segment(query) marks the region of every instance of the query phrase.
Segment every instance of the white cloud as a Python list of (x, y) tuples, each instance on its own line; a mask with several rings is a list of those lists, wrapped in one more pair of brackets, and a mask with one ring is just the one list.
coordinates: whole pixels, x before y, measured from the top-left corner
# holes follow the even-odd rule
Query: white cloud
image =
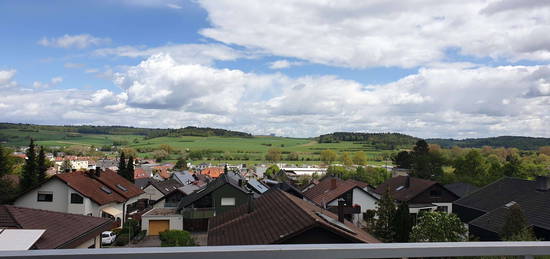
[(40, 81), (34, 81), (33, 83), (33, 87), (38, 89), (39, 88), (49, 88), (59, 84), (63, 82), (63, 78), (58, 76), (59, 77), (53, 77), (50, 81), (45, 83)]
[[(437, 65), (421, 69), (416, 73), (387, 84), (377, 85), (367, 85), (333, 76), (307, 76), (292, 78), (279, 73), (267, 74), (248, 73), (239, 70), (221, 69), (205, 65), (181, 63), (166, 54), (159, 54), (148, 58), (137, 65), (129, 67), (113, 75), (116, 84), (121, 88), (121, 93), (105, 89), (93, 90), (71, 89), (67, 90), (39, 89), (2, 91), (0, 121), (69, 124), (126, 125), (144, 127), (180, 127), (191, 125), (219, 127), (261, 134), (274, 133), (287, 136), (311, 136), (336, 131), (400, 132), (422, 137), (473, 137), (503, 135), (525, 135), (549, 137), (550, 109), (550, 65), (489, 67), (469, 64)], [(14, 81), (12, 76), (2, 82)], [(33, 103), (21, 107), (20, 103)]]
[(15, 84), (15, 82), (11, 80), (14, 78), (14, 77), (16, 73), (16, 70), (12, 69), (10, 70), (0, 70), (0, 87), (2, 87)]
[(181, 63), (202, 64), (211, 64), (214, 60), (228, 61), (246, 57), (246, 54), (221, 44), (178, 44), (176, 45), (168, 45), (159, 47), (149, 48), (142, 46), (122, 46), (114, 48), (109, 48), (99, 49), (93, 52), (99, 56), (117, 56), (135, 58), (145, 58), (160, 53), (169, 54), (172, 58)]
[(177, 4), (171, 3), (166, 4), (167, 7), (174, 9), (182, 9), (182, 6), (181, 6)]
[(57, 38), (48, 38), (44, 37), (38, 41), (38, 44), (44, 46), (48, 47), (69, 48), (80, 48), (78, 49), (86, 48), (92, 46), (96, 46), (101, 45), (108, 44), (112, 41), (108, 38), (103, 38), (95, 37), (89, 34), (85, 34), (71, 35), (66, 34), (62, 36)]
[[(234, 44), (264, 51), (277, 56), (291, 57), (322, 64), (357, 68), (394, 66), (403, 67), (414, 67), (445, 60), (448, 49), (458, 49), (461, 54), (513, 61), (522, 60), (550, 61), (550, 55), (550, 5), (545, 1), (515, 1), (507, 0), (497, 1), (475, 0), (453, 1), (423, 0), (401, 2), (397, 4), (386, 0), (359, 1), (346, 0), (336, 2), (323, 0), (250, 1), (214, 0), (199, 0), (200, 4), (207, 10), (212, 27), (202, 30), (200, 34), (228, 44)], [(503, 10), (515, 10), (509, 12)]]
[(73, 63), (67, 62), (69, 63), (65, 63), (64, 66), (66, 68), (81, 68), (85, 67), (85, 64), (77, 63)]
[(276, 60), (278, 61), (271, 62), (269, 67), (272, 69), (281, 69), (288, 68), (294, 66), (298, 66), (303, 64), (303, 62), (296, 61), (280, 60)]

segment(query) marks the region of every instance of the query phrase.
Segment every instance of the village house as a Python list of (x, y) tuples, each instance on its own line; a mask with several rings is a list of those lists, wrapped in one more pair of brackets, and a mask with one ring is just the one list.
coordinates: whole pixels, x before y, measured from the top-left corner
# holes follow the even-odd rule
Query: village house
[(346, 243), (380, 243), (377, 239), (348, 221), (344, 220), (343, 208), (339, 209), (340, 214), (336, 215), (313, 204), (278, 189), (272, 189), (257, 199), (251, 200), (232, 210), (212, 218), (208, 228), (208, 246), (229, 245), (255, 245), (278, 244), (323, 244)]
[(156, 201), (160, 199), (166, 195), (167, 194), (177, 189), (178, 188), (184, 186), (180, 182), (174, 179), (170, 179), (162, 181), (158, 181), (158, 180), (153, 179), (148, 182), (148, 183), (143, 189), (144, 193), (145, 192), (144, 196), (148, 199), (152, 201)]
[(451, 213), (452, 211), (452, 202), (459, 198), (457, 195), (447, 189), (442, 185), (434, 181), (407, 176), (399, 176), (388, 179), (377, 187), (374, 191), (381, 196), (388, 192), (393, 199), (400, 203), (406, 202), (408, 204), (410, 213), (416, 215), (422, 211), (441, 211)]
[(104, 171), (102, 170), (79, 171), (55, 175), (39, 185), (27, 191), (21, 195), (15, 200), (14, 205), (27, 208), (33, 208), (66, 213), (79, 214), (100, 217), (107, 217), (118, 220), (125, 221), (126, 206), (134, 203), (143, 197), (144, 192), (130, 182), (113, 171), (108, 169)]
[(377, 207), (376, 203), (378, 199), (378, 196), (368, 191), (368, 184), (362, 182), (350, 180), (345, 181), (336, 177), (328, 176), (321, 180), (318, 184), (310, 188), (303, 193), (306, 198), (321, 207), (335, 212), (338, 206), (338, 202), (341, 198), (345, 201), (344, 212), (346, 219), (356, 224), (359, 224), (363, 222), (363, 214), (369, 210), (375, 210)]
[(101, 244), (101, 232), (112, 229), (114, 222), (109, 219), (66, 213), (7, 205), (0, 205), (0, 241), (0, 248), (9, 244), (8, 250), (47, 249), (88, 248), (100, 248)]
[(460, 199), (456, 200), (453, 204), (453, 212), (457, 214), (463, 222), (468, 224), (469, 233), (483, 241), (497, 241), (501, 240), (500, 234), (503, 228), (511, 207), (515, 205), (519, 206), (538, 239), (548, 241), (550, 240), (550, 194), (550, 178), (539, 176), (535, 181), (509, 177), (502, 178)]

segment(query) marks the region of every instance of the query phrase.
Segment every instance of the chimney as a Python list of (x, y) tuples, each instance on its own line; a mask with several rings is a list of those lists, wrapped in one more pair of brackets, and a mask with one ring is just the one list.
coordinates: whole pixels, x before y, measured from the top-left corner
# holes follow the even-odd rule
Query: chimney
[(409, 188), (410, 186), (410, 177), (411, 176), (407, 175), (405, 180), (404, 187), (405, 188)]
[(537, 176), (536, 179), (536, 189), (539, 191), (546, 191), (550, 190), (550, 178), (547, 176)]
[(248, 202), (248, 213), (252, 213), (253, 212), (255, 208), (253, 207), (255, 207), (253, 195), (254, 194), (251, 190), (248, 194), (249, 201)]
[(100, 167), (96, 167), (95, 171), (95, 175), (98, 177), (102, 176), (101, 175), (101, 168)]
[(335, 178), (331, 178), (330, 183), (330, 189), (332, 190), (336, 189), (337, 185), (337, 179)]
[(345, 200), (343, 198), (339, 198), (338, 201), (338, 208), (337, 206), (338, 214), (338, 221), (342, 223), (344, 223), (344, 210)]

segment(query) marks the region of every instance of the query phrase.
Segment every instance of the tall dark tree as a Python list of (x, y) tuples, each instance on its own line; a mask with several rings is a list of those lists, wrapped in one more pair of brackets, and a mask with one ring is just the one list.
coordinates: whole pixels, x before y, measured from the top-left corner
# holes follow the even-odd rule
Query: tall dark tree
[(508, 212), (506, 216), (504, 225), (500, 233), (499, 233), (502, 240), (509, 241), (535, 241), (536, 239), (532, 229), (529, 224), (521, 208), (518, 204), (514, 204), (508, 208)]
[(1, 144), (0, 147), (0, 177), (1, 179), (4, 175), (8, 174), (9, 169), (8, 168), (8, 158), (7, 153), (2, 146)]
[(394, 235), (395, 231), (393, 225), (396, 211), (394, 202), (388, 189), (377, 203), (378, 207), (376, 213), (377, 219), (374, 226), (374, 231), (377, 237), (384, 242), (392, 242)]
[(411, 168), (411, 156), (409, 152), (405, 151), (398, 152), (394, 160), (395, 164), (400, 168), (409, 169)]
[(427, 142), (423, 140), (419, 140), (411, 153), (412, 159), (412, 176), (425, 179), (430, 179), (437, 178), (443, 174), (442, 164), (443, 166), (443, 159), (439, 153), (435, 152), (430, 152)]
[(37, 174), (38, 170), (35, 147), (33, 139), (31, 139), (30, 144), (26, 152), (27, 159), (26, 160), (22, 171), (21, 188), (23, 191), (31, 188), (37, 183), (38, 179)]
[(121, 151), (119, 161), (118, 170), (118, 174), (124, 177), (126, 174), (126, 162), (125, 155), (123, 151)]
[(126, 179), (132, 182), (134, 182), (134, 161), (133, 156), (129, 156), (128, 161), (126, 168), (126, 172), (125, 177)]
[(408, 203), (404, 202), (398, 206), (394, 220), (394, 226), (395, 232), (394, 241), (403, 243), (409, 241), (410, 234), (412, 227), (412, 220), (409, 212), (409, 208)]
[(44, 149), (41, 145), (39, 152), (37, 163), (37, 182), (39, 183), (45, 180), (46, 178), (46, 172), (48, 168), (45, 155)]

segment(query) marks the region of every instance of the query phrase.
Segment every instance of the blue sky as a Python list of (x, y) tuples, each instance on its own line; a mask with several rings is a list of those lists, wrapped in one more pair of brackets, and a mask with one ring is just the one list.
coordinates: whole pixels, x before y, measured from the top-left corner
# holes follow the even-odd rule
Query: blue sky
[[(408, 1), (393, 5), (383, 1), (326, 3), (322, 1), (284, 1), (269, 3), (264, 1), (162, 0), (35, 1), (25, 0), (5, 0), (0, 2), (0, 95), (0, 121), (34, 123), (120, 125), (150, 127), (183, 127), (191, 125), (227, 128), (259, 134), (274, 133), (285, 136), (308, 137), (335, 131), (400, 132), (422, 137), (449, 137), (458, 138), (512, 135), (550, 136), (548, 109), (550, 105), (550, 38), (543, 33), (550, 30), (550, 5), (538, 1), (472, 0), (458, 2)], [(20, 105), (30, 100), (34, 105)]]

